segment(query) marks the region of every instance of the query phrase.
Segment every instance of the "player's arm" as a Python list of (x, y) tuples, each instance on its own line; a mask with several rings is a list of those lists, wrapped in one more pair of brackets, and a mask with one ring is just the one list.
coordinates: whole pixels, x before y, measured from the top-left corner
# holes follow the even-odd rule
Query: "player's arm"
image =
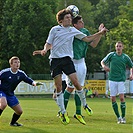
[(41, 52), (41, 55), (44, 56), (47, 52), (49, 50), (52, 48), (52, 45), (48, 43), (45, 43), (44, 48)]
[(36, 50), (34, 51), (33, 52), (33, 56), (36, 55), (41, 54), (41, 51), (43, 50)]
[(84, 37), (82, 40), (86, 42), (90, 42), (94, 40), (98, 37), (103, 35), (109, 30), (107, 29), (105, 27), (101, 29), (102, 30), (92, 35)]
[(111, 71), (110, 70), (110, 68), (109, 67), (105, 65), (104, 61), (102, 59), (101, 64), (102, 68), (107, 72)]
[(29, 77), (25, 74), (25, 72), (22, 73), (23, 77), (22, 75), (23, 79), (23, 81), (33, 86), (43, 85), (43, 83), (34, 81), (34, 80)]
[(98, 44), (101, 39), (102, 35), (100, 35), (94, 39), (90, 44), (91, 47), (95, 48)]
[(130, 80), (133, 80), (133, 67), (131, 68), (130, 69)]
[[(94, 39), (90, 44), (90, 47), (91, 45), (94, 49), (96, 47), (101, 39), (102, 35), (100, 35)], [(104, 24), (102, 24), (104, 23), (100, 24), (99, 28), (98, 28), (100, 32), (104, 27)]]
[(51, 50), (51, 45), (47, 43), (44, 45), (44, 49), (42, 50), (35, 50), (33, 53), (33, 55), (39, 55), (37, 54), (45, 55), (50, 48)]

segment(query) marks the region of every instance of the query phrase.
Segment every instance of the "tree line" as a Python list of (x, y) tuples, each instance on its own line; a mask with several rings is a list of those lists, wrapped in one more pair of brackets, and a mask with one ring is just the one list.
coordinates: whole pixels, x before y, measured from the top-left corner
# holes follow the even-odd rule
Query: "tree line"
[(132, 0), (82, 0), (83, 1), (77, 0), (19, 0), (1, 0), (0, 3), (0, 63), (0, 70), (4, 68), (9, 67), (8, 61), (10, 57), (15, 55), (19, 57), (21, 61), (21, 67), (26, 73), (33, 74), (49, 74), (49, 60), (48, 58), (49, 54), (43, 57), (40, 55), (32, 56), (32, 51), (39, 49), (43, 49), (43, 47), (47, 38), (49, 31), (52, 26), (57, 25), (56, 18), (56, 13), (60, 10), (68, 6), (73, 4), (78, 7), (83, 18), (85, 23), (85, 26), (90, 32), (92, 34), (98, 31), (98, 27), (100, 23), (104, 23), (109, 30), (109, 32), (104, 36), (102, 38), (100, 42), (97, 47), (93, 49), (89, 46), (86, 59), (88, 73), (92, 73), (92, 72), (101, 70), (100, 61), (107, 53), (114, 50), (114, 46), (117, 41), (122, 41), (124, 44), (125, 53), (129, 54), (129, 56), (133, 59), (132, 52), (133, 54), (133, 44), (132, 46), (133, 38), (133, 4)]

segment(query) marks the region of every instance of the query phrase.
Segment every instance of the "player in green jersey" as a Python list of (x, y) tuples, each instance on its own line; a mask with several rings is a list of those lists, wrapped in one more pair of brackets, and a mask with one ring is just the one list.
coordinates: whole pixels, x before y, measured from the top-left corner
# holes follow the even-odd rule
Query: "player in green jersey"
[[(84, 83), (86, 75), (87, 68), (86, 67), (85, 58), (88, 47), (88, 45), (93, 46), (91, 47), (96, 47), (102, 36), (103, 35), (101, 35), (96, 38), (90, 43), (85, 42), (76, 38), (74, 38), (73, 47), (74, 58), (73, 60), (76, 72), (78, 79), (79, 82), (81, 86), (84, 86)], [(85, 125), (86, 123), (83, 118), (81, 112), (81, 102), (79, 97), (77, 93), (75, 91), (74, 98), (75, 99), (76, 111), (74, 117), (75, 118), (81, 123)], [(88, 36), (90, 35), (89, 31), (85, 28), (84, 27), (84, 22), (82, 18), (82, 16), (78, 15), (80, 16), (78, 16), (72, 20), (72, 23), (75, 28), (79, 30), (83, 33), (87, 35)], [(67, 106), (69, 98), (75, 87), (74, 86), (68, 77), (67, 82), (67, 88), (64, 93), (64, 103), (66, 109), (67, 107)], [(86, 111), (88, 115), (92, 115), (93, 114), (92, 110), (88, 105), (88, 110), (84, 110)], [(99, 30), (103, 28), (105, 26), (102, 24), (99, 26)]]
[[(123, 43), (119, 41), (115, 44), (115, 52), (110, 52), (101, 62), (101, 64), (103, 68), (106, 72), (109, 72), (109, 82), (110, 94), (112, 102), (112, 107), (116, 116), (117, 116), (117, 123), (126, 123), (125, 114), (126, 109), (126, 105), (124, 96), (125, 90), (126, 71), (126, 67), (127, 65), (130, 69), (130, 79), (133, 80), (133, 63), (130, 58), (127, 54), (123, 53)], [(116, 100), (116, 95), (119, 94), (120, 101), (121, 115), (119, 113), (118, 106)]]

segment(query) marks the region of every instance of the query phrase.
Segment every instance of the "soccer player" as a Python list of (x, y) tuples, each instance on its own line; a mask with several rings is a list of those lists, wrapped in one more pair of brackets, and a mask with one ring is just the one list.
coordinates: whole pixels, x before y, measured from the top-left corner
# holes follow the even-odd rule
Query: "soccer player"
[(0, 71), (0, 115), (1, 115), (3, 111), (6, 107), (7, 105), (13, 109), (15, 111), (12, 117), (12, 119), (10, 123), (10, 126), (21, 126), (23, 125), (17, 122), (17, 121), (20, 117), (23, 112), (21, 107), (17, 98), (14, 94), (14, 91), (19, 83), (22, 81), (23, 81), (31, 85), (36, 86), (41, 84), (39, 82), (34, 81), (25, 74), (25, 72), (19, 69), (20, 67), (20, 61), (18, 57), (16, 56), (14, 56), (9, 59), (10, 68), (7, 68)]
[[(101, 34), (91, 41), (91, 43), (85, 42), (82, 40), (75, 38), (74, 37), (73, 46), (73, 50), (74, 56), (73, 60), (76, 72), (78, 79), (79, 82), (81, 86), (84, 86), (84, 82), (86, 77), (87, 68), (86, 67), (85, 58), (88, 47), (89, 46), (94, 47), (92, 48), (96, 47), (100, 40), (102, 36), (102, 34)], [(80, 123), (85, 124), (87, 124), (86, 123), (83, 118), (81, 112), (81, 103), (80, 99), (78, 95), (75, 90), (74, 96), (76, 108), (76, 112), (74, 116)], [(88, 36), (90, 36), (90, 35), (89, 31), (85, 28), (84, 27), (84, 22), (82, 18), (83, 17), (79, 15), (73, 19), (72, 22), (73, 26), (80, 31)], [(67, 108), (67, 106), (69, 99), (70, 95), (73, 91), (75, 87), (74, 86), (71, 81), (68, 78), (67, 85), (68, 86), (64, 93), (64, 100), (65, 108)], [(93, 113), (92, 109), (88, 106), (88, 110), (86, 110), (88, 115), (92, 115)], [(104, 26), (102, 23), (99, 27), (99, 30), (101, 30)]]
[[(43, 56), (48, 52), (46, 51), (51, 50), (49, 58), (50, 58), (50, 66), (51, 74), (54, 80), (55, 84), (58, 105), (60, 109), (61, 113), (60, 114), (60, 119), (63, 124), (68, 124), (70, 121), (66, 112), (66, 110), (64, 106), (64, 97), (62, 91), (62, 75), (63, 71), (66, 75), (68, 75), (73, 84), (77, 90), (76, 91), (80, 98), (83, 105), (86, 110), (88, 109), (86, 102), (86, 100), (83, 89), (82, 88), (78, 81), (74, 65), (72, 60), (70, 59), (73, 59), (73, 41), (74, 37), (79, 38), (77, 39), (83, 40), (87, 42), (89, 42), (95, 39), (97, 37), (102, 35), (100, 34), (104, 34), (107, 30), (105, 27), (100, 31), (94, 35), (88, 36), (84, 34), (75, 28), (70, 26), (72, 22), (72, 16), (71, 11), (64, 9), (58, 12), (56, 16), (57, 21), (59, 24), (59, 25), (52, 27), (49, 33), (49, 35), (44, 46), (44, 48), (41, 52), (42, 57)], [(36, 53), (34, 52), (33, 54), (35, 55)]]
[[(103, 68), (106, 72), (109, 72), (109, 81), (110, 95), (112, 102), (112, 107), (116, 116), (118, 121), (117, 120), (118, 125), (120, 123), (126, 123), (125, 114), (126, 109), (126, 105), (124, 96), (125, 90), (125, 86), (126, 74), (125, 76), (126, 71), (126, 67), (127, 65), (130, 69), (130, 79), (133, 80), (133, 63), (130, 58), (127, 54), (123, 53), (123, 47), (124, 47), (122, 42), (118, 41), (115, 45), (115, 52), (110, 52), (106, 57), (105, 56), (101, 62), (101, 64)], [(118, 106), (116, 100), (116, 95), (119, 94), (120, 102), (121, 116), (119, 113)], [(109, 67), (108, 65), (109, 63)]]

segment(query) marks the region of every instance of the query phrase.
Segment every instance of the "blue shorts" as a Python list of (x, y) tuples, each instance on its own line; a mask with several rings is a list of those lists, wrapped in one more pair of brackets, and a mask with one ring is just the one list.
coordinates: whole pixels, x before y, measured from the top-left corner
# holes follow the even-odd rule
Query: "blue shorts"
[(19, 103), (18, 99), (16, 98), (17, 97), (13, 95), (13, 96), (6, 95), (3, 91), (0, 91), (0, 98), (3, 97), (5, 97), (7, 101), (8, 106), (12, 107), (18, 105)]

